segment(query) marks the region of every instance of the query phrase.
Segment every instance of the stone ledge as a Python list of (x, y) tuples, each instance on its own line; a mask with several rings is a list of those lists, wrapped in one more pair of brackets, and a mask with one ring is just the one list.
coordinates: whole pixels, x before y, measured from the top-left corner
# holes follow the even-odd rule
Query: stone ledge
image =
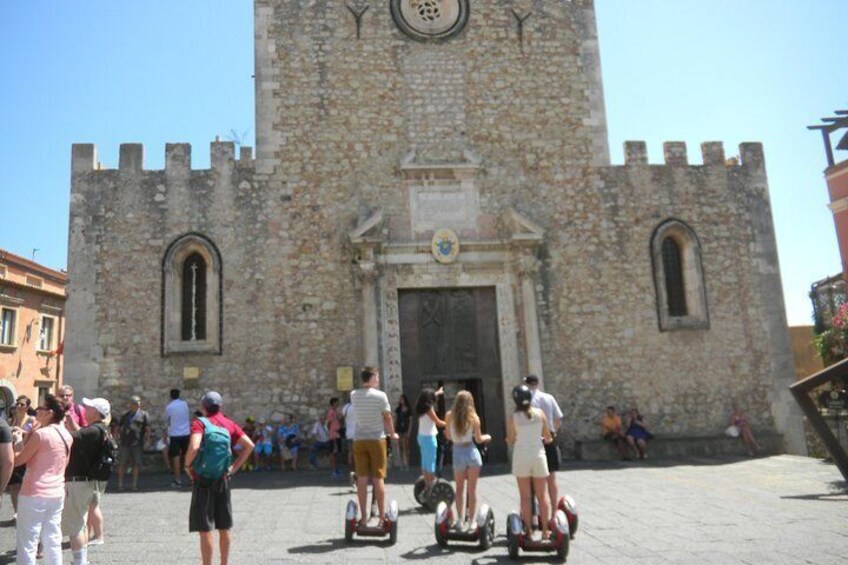
[[(746, 451), (740, 438), (732, 438), (722, 435), (715, 436), (692, 436), (658, 437), (648, 442), (648, 454), (650, 459), (671, 459), (675, 458), (746, 455)], [(610, 461), (619, 459), (618, 451), (613, 443), (599, 439), (579, 441), (575, 442), (576, 459), (586, 461)], [(758, 455), (771, 455), (783, 453), (783, 438), (781, 434), (767, 433), (755, 433), (755, 438), (761, 448)]]
[[(151, 473), (163, 473), (168, 472), (163, 459), (161, 452), (151, 449), (146, 449), (143, 454), (140, 473), (144, 474)], [(312, 444), (304, 444), (299, 451), (297, 462), (299, 470), (309, 468), (309, 452)], [(327, 451), (319, 452), (318, 459), (318, 469), (330, 469)], [(279, 455), (275, 452), (273, 462), (273, 468), (279, 471)], [(342, 466), (347, 467), (347, 456), (345, 451), (340, 460), (344, 465)], [(113, 476), (117, 477), (117, 466), (113, 472)], [(252, 457), (248, 460), (252, 462)]]

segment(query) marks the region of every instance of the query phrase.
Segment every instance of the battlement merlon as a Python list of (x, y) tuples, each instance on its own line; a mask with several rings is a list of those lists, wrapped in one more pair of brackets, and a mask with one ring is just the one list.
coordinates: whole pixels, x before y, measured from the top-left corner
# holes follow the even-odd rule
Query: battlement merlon
[[(701, 143), (701, 151), (704, 166), (742, 167), (752, 172), (765, 170), (765, 162), (762, 144), (755, 142), (747, 142), (739, 144), (739, 153), (742, 163), (726, 159), (723, 143), (713, 141)], [(674, 167), (689, 166), (686, 142), (665, 142), (663, 145), (664, 165)], [(646, 141), (625, 141), (624, 146), (625, 166), (642, 166), (649, 165)]]
[[(235, 143), (230, 141), (212, 141), (210, 145), (210, 158), (211, 170), (231, 172), (234, 165), (243, 166), (253, 165), (253, 153), (251, 147), (240, 147), (239, 160), (235, 161)], [(188, 175), (191, 171), (191, 145), (187, 143), (168, 143), (165, 147), (165, 172), (169, 175)], [(102, 168), (97, 159), (97, 147), (93, 144), (72, 144), (72, 175), (109, 170)], [(118, 172), (126, 174), (139, 174), (145, 172), (144, 165), (144, 145), (137, 143), (120, 144)]]

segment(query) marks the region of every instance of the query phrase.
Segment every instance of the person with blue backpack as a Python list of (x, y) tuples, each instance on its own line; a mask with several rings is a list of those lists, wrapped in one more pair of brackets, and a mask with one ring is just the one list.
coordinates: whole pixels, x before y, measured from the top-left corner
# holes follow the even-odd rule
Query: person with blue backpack
[[(254, 444), (238, 425), (220, 412), (224, 401), (218, 392), (208, 391), (201, 398), (201, 416), (192, 421), (190, 438), (185, 463), (186, 471), (192, 481), (192, 495), (189, 520), (189, 532), (199, 532), (201, 556), (203, 565), (211, 565), (214, 551), (213, 529), (217, 529), (219, 534), (220, 563), (224, 565), (228, 563), (233, 523), (230, 489), (230, 479), (253, 452)], [(236, 444), (240, 447), (234, 460), (233, 454)]]

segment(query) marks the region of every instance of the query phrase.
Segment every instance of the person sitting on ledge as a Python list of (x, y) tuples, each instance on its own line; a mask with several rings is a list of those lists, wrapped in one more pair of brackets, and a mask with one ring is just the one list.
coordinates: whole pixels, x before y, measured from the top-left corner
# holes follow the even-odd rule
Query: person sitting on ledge
[(735, 407), (731, 419), (731, 425), (736, 427), (749, 456), (753, 457), (759, 449), (759, 446), (755, 440), (749, 424), (746, 418), (739, 407)]
[(639, 459), (647, 459), (646, 449), (648, 440), (653, 439), (653, 435), (649, 430), (643, 417), (635, 407), (630, 410), (628, 426), (626, 433), (626, 437), (629, 445), (638, 455)]
[(604, 440), (614, 443), (619, 453), (622, 460), (631, 460), (630, 453), (627, 444), (627, 440), (622, 429), (622, 422), (620, 416), (617, 414), (615, 406), (611, 405), (607, 407), (601, 422), (602, 432)]

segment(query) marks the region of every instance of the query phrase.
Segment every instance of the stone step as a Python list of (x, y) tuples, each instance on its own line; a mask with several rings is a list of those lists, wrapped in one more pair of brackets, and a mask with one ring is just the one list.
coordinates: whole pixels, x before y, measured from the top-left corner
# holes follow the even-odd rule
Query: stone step
[[(693, 457), (728, 456), (745, 456), (747, 453), (741, 439), (718, 434), (718, 436), (698, 436), (658, 437), (648, 442), (647, 452), (650, 459), (669, 459)], [(575, 447), (577, 460), (594, 461), (605, 461), (618, 460), (620, 456), (616, 447), (613, 443), (598, 439), (599, 440), (577, 441)], [(754, 436), (760, 447), (759, 455), (771, 455), (783, 453), (783, 437), (779, 434), (769, 434), (761, 433)]]

